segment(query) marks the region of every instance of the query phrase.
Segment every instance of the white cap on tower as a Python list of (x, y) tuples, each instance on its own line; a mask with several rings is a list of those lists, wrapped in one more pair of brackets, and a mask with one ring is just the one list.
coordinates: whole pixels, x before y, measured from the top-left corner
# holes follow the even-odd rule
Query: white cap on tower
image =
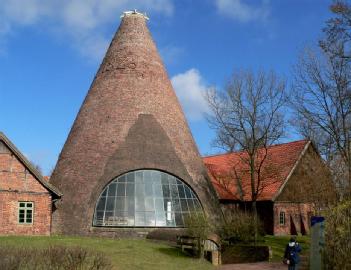
[(142, 16), (144, 19), (149, 20), (149, 17), (147, 17), (146, 13), (142, 13), (138, 12), (135, 8), (134, 10), (126, 11), (125, 10), (121, 16), (121, 18), (124, 18), (126, 16), (135, 15)]

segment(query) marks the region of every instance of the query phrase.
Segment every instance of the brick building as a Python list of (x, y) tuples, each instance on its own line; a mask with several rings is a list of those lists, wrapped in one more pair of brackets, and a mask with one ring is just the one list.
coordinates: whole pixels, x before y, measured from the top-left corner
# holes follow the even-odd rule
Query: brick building
[(0, 132), (0, 234), (33, 235), (49, 235), (51, 228), (51, 217), (53, 201), (58, 199), (61, 195), (59, 191), (50, 184), (45, 181), (41, 175), (31, 164), (25, 157), (4, 134)]
[[(259, 216), (263, 223), (266, 233), (277, 235), (301, 233), (305, 234), (309, 232), (309, 218), (314, 213), (315, 207), (319, 207), (335, 196), (335, 188), (331, 179), (329, 170), (311, 142), (304, 140), (292, 142), (268, 147), (266, 153), (265, 149), (260, 149), (258, 156), (262, 159), (265, 155), (265, 160), (261, 169), (261, 179), (258, 190), (257, 207)], [(218, 197), (223, 208), (229, 208), (250, 209), (252, 201), (249, 167), (243, 160), (247, 155), (243, 152), (204, 157), (203, 159), (211, 176), (212, 182), (217, 192)], [(258, 182), (256, 172), (256, 184)]]
[(77, 116), (60, 155), (50, 181), (62, 191), (64, 196), (57, 204), (57, 209), (53, 214), (53, 232), (68, 234), (119, 236), (123, 234), (144, 234), (155, 228), (182, 228), (187, 216), (195, 211), (205, 211), (212, 219), (216, 217), (218, 201), (204, 165), (168, 76), (146, 24), (147, 17), (134, 11), (124, 13), (119, 29), (114, 37)]

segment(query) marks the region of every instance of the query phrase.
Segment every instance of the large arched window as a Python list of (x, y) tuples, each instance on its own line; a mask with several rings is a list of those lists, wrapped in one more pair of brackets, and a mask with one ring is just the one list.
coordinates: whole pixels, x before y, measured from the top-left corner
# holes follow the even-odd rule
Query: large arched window
[(183, 227), (186, 219), (188, 215), (202, 214), (202, 209), (199, 201), (193, 191), (181, 180), (171, 175), (164, 172), (153, 170), (139, 170), (130, 172), (118, 177), (108, 184), (99, 197), (96, 207), (93, 222), (93, 226), (136, 227)]

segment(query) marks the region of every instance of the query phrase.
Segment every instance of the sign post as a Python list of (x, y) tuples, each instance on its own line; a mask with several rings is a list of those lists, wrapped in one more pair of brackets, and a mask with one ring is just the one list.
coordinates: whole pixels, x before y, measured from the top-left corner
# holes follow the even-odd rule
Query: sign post
[(314, 216), (312, 217), (311, 218), (311, 238), (310, 259), (310, 270), (321, 270), (322, 268), (322, 252), (324, 248), (325, 243), (324, 234), (325, 222), (325, 218), (323, 217), (318, 216)]

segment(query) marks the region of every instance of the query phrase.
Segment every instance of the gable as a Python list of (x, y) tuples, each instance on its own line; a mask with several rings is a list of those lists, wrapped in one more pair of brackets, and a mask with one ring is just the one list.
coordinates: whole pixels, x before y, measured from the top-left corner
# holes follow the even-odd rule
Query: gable
[(336, 194), (334, 185), (332, 181), (331, 174), (329, 169), (312, 144), (308, 148), (293, 172), (279, 194), (278, 193), (275, 201), (304, 202), (318, 202), (323, 203), (335, 199)]
[[(242, 160), (248, 157), (244, 151), (216, 156), (205, 157), (204, 161), (211, 176), (212, 182), (220, 199), (227, 200), (238, 200), (251, 201), (251, 180), (249, 167), (247, 163)], [(258, 200), (272, 200), (280, 190), (288, 176), (293, 169), (308, 142), (305, 140), (269, 146), (267, 150), (267, 155), (265, 155), (264, 149), (260, 149), (258, 160), (265, 158), (260, 173), (261, 179)], [(258, 182), (256, 173), (256, 184)]]
[[(46, 182), (41, 174), (15, 146), (1, 131), (0, 133), (0, 176), (2, 179), (0, 183), (1, 184), (0, 189), (13, 189), (18, 190), (18, 188), (23, 189), (28, 191), (32, 189), (34, 191), (43, 190), (46, 192), (50, 192), (54, 197), (58, 198), (62, 196), (61, 192), (57, 190), (57, 188)], [(10, 179), (19, 179), (31, 181), (31, 183), (25, 182), (5, 182)]]
[(7, 153), (0, 153), (0, 189), (6, 191), (26, 192), (35, 193), (50, 193), (36, 178), (24, 165), (12, 152), (8, 149)]
[(10, 151), (6, 145), (0, 140), (0, 154), (6, 154), (10, 153)]

